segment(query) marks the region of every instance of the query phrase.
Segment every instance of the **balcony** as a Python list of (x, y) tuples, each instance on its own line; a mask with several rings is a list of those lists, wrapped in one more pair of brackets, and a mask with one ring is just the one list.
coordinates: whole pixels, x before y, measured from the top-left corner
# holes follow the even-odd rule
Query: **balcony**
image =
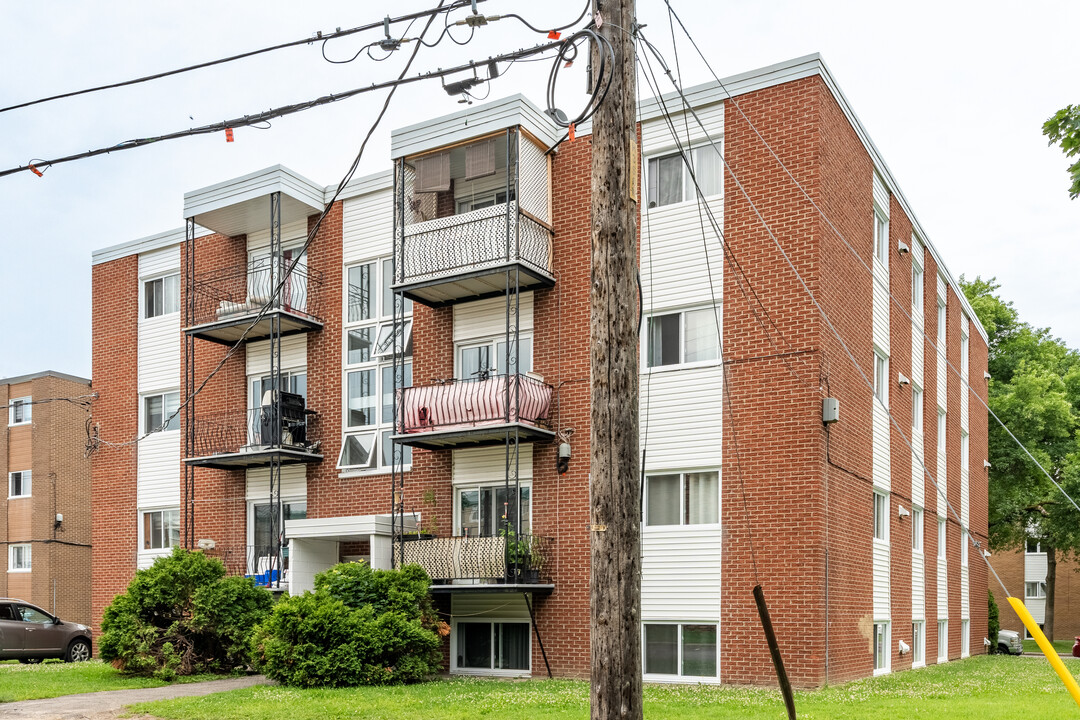
[(502, 295), (513, 289), (524, 291), (553, 286), (552, 240), (554, 235), (549, 204), (550, 178), (546, 149), (519, 127), (511, 127), (453, 146), (399, 159), (395, 176), (395, 266), (394, 289), (415, 301), (434, 307)]
[[(307, 267), (303, 260), (294, 267), (291, 273), (284, 274), (293, 261), (287, 255), (274, 264), (269, 257), (258, 258), (242, 265), (213, 270), (195, 275), (193, 291), (194, 305), (186, 332), (193, 336), (221, 344), (232, 345), (242, 338), (248, 342), (270, 337), (272, 324), (280, 321), (280, 336), (320, 330), (324, 324), (318, 313), (322, 283), (322, 274)], [(278, 283), (282, 285), (280, 292), (273, 298)]]
[(548, 420), (553, 390), (551, 386), (530, 375), (514, 374), (464, 380), (453, 379), (426, 385), (408, 387), (398, 392), (399, 410), (396, 433), (393, 439), (405, 445), (429, 449), (491, 445), (505, 442), (509, 433), (516, 433), (519, 442), (544, 442), (552, 440), (555, 434), (549, 428)]
[(441, 537), (431, 538), (406, 536), (394, 543), (394, 558), (403, 564), (418, 564), (427, 572), (432, 581), (431, 591), (435, 593), (460, 592), (521, 592), (550, 593), (554, 589), (549, 570), (553, 557), (554, 539), (535, 535), (515, 535), (511, 532), (510, 537)]
[(276, 458), (282, 465), (319, 462), (324, 458), (319, 452), (319, 443), (312, 443), (307, 439), (317, 416), (311, 411), (286, 407), (284, 403), (279, 409), (269, 404), (259, 408), (196, 418), (193, 430), (195, 447), (195, 456), (183, 459), (189, 465), (221, 469), (234, 469), (267, 466)]

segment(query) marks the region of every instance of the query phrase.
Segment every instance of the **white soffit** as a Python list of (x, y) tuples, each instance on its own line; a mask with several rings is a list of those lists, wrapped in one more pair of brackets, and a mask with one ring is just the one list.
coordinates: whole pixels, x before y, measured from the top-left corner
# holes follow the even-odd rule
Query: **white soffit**
[(270, 195), (275, 192), (281, 192), (281, 225), (301, 220), (324, 210), (324, 188), (282, 166), (278, 165), (260, 171), (187, 193), (184, 197), (184, 218), (194, 217), (199, 225), (229, 237), (265, 230), (270, 227)]
[(521, 126), (548, 147), (554, 145), (561, 135), (558, 128), (545, 114), (522, 95), (518, 94), (513, 96), (395, 130), (391, 133), (391, 159), (394, 160), (465, 141), (511, 127)]

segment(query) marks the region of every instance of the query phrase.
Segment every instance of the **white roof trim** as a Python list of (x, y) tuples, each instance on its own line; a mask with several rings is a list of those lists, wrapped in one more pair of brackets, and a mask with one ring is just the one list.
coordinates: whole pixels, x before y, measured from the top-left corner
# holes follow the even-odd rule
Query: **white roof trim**
[[(284, 534), (290, 539), (298, 540), (305, 539), (360, 539), (373, 535), (392, 536), (392, 519), (389, 514), (379, 515), (312, 518), (285, 521)], [(409, 515), (405, 518), (407, 527), (413, 524), (413, 517)]]
[[(341, 201), (381, 190), (392, 189), (393, 185), (393, 170), (386, 170), (381, 172), (350, 180), (336, 200)], [(337, 188), (337, 184), (324, 187), (324, 204), (329, 202)]]
[[(92, 251), (92, 265), (105, 263), (135, 254), (141, 254), (181, 244), (186, 240), (186, 228), (179, 228), (146, 237), (128, 241), (104, 248)], [(196, 237), (203, 237), (214, 233), (206, 229), (196, 226)]]
[(279, 164), (245, 175), (185, 193), (184, 198), (184, 217), (188, 218), (238, 204), (248, 200), (265, 196), (273, 192), (279, 191), (317, 210), (323, 210), (323, 187)]

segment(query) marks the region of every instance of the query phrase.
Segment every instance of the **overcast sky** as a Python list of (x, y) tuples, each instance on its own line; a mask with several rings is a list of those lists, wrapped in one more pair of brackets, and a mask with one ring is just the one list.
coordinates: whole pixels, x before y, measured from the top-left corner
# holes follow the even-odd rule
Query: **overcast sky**
[[(930, 2), (915, 0), (904, 5), (846, 2), (719, 3), (708, 0), (671, 0), (721, 77), (820, 51), (953, 274), (996, 276), (1025, 319), (1080, 347), (1079, 284), (1074, 277), (1080, 254), (1080, 202), (1067, 199), (1066, 159), (1041, 136), (1041, 125), (1057, 108), (1080, 101), (1075, 59), (1075, 29), (1080, 26), (1080, 2)], [(41, 178), (25, 173), (0, 179), (0, 308), (0, 377), (51, 369), (83, 375), (90, 374), (90, 251), (183, 226), (183, 193), (280, 163), (325, 186), (339, 181), (381, 105), (383, 94), (371, 94), (275, 121), (269, 130), (239, 129), (231, 145), (219, 134), (183, 139), (54, 167)], [(1, 12), (0, 106), (165, 70), (379, 19), (388, 5), (356, 2), (167, 3), (111, 0), (103, 4), (68, 1), (6, 4)], [(364, 56), (347, 65), (325, 63), (317, 45), (306, 45), (150, 83), (0, 114), (0, 169), (235, 117), (392, 78), (403, 67), (404, 53), (377, 64)], [(360, 175), (387, 169), (390, 129), (461, 109), (435, 83), (420, 83), (400, 89), (360, 168)], [(479, 29), (470, 45), (421, 49), (413, 71), (443, 67), (534, 44), (542, 39), (510, 19)], [(583, 7), (577, 0), (531, 3), (490, 0), (480, 7), (485, 13), (517, 12), (541, 27), (571, 21)], [(517, 64), (491, 88), (491, 98), (522, 92), (541, 106), (550, 64)], [(651, 40), (670, 54), (670, 36), (661, 0), (638, 0), (638, 14)], [(680, 47), (685, 85), (709, 79), (685, 42)], [(333, 58), (349, 57), (370, 37), (335, 41), (326, 51)], [(433, 7), (435, 0), (409, 0), (392, 4), (395, 14)]]

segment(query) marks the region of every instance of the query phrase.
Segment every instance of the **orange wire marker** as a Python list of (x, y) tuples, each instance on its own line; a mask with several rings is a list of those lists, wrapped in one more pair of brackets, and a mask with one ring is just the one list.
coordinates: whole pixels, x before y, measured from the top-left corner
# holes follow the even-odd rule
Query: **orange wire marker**
[(225, 131), (226, 138), (226, 142), (234, 142), (233, 128), (226, 128)]

